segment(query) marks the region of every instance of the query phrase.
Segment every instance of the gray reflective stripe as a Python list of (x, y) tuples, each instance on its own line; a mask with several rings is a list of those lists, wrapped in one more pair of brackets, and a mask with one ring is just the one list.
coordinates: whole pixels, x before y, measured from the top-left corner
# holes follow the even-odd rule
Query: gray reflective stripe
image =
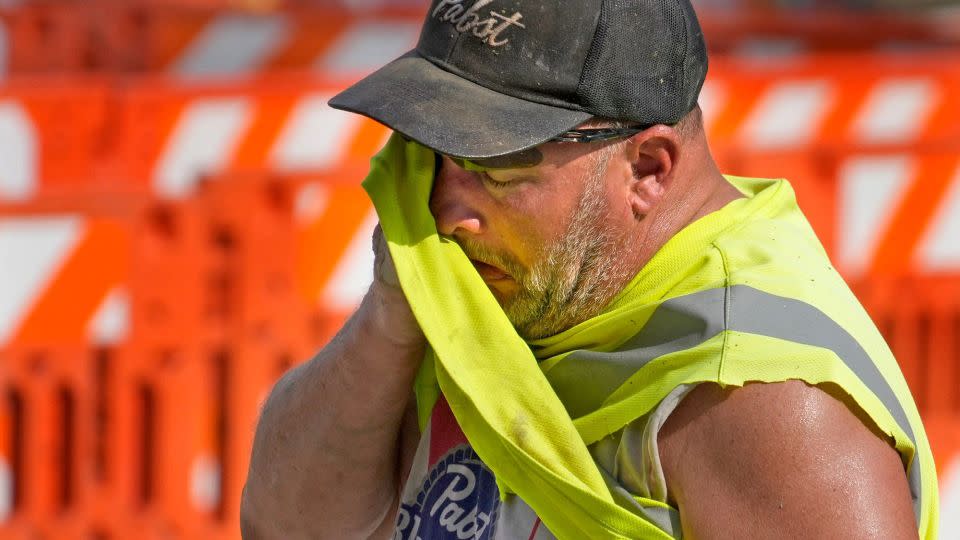
[[(662, 356), (696, 347), (724, 330), (723, 314), (726, 289), (712, 289), (668, 300), (659, 305), (648, 321), (635, 336), (626, 342), (615, 352), (576, 351), (547, 372), (547, 377), (558, 395), (567, 406), (572, 417), (577, 418), (597, 409), (607, 397), (623, 384), (631, 376), (651, 361)], [(592, 381), (586, 386), (583, 381)]]
[(767, 336), (832, 350), (861, 381), (884, 405), (913, 444), (915, 452), (908, 469), (908, 476), (916, 519), (919, 524), (922, 502), (922, 488), (918, 446), (914, 432), (901, 403), (887, 381), (862, 346), (843, 328), (818, 309), (799, 300), (777, 296), (746, 286), (734, 286), (729, 289), (729, 330)]
[[(548, 372), (547, 376), (557, 393), (565, 403), (572, 403), (570, 414), (574, 419), (600, 407), (605, 398), (627, 381), (634, 373), (658, 357), (696, 347), (725, 330), (768, 336), (833, 351), (858, 378), (877, 396), (912, 442), (916, 450), (908, 469), (908, 479), (918, 524), (922, 505), (922, 488), (918, 446), (914, 432), (900, 401), (867, 353), (847, 331), (814, 306), (795, 299), (774, 295), (743, 285), (728, 288), (712, 289), (668, 300), (658, 306), (646, 325), (618, 351), (609, 353), (576, 351)], [(595, 384), (584, 385), (588, 379)]]

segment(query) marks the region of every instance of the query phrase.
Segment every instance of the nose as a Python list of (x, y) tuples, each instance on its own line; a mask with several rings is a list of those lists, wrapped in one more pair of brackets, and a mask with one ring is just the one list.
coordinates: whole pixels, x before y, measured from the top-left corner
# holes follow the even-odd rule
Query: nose
[(478, 208), (478, 203), (483, 194), (477, 173), (464, 170), (456, 165), (448, 158), (443, 158), (435, 180), (429, 205), (436, 222), (438, 231), (441, 235), (455, 237), (459, 235), (479, 235), (483, 233), (486, 226), (484, 218)]

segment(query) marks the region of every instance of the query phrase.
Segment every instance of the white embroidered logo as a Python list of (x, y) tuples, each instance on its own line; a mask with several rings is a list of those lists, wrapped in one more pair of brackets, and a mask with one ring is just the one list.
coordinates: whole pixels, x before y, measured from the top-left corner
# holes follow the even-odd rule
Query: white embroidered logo
[(502, 32), (511, 26), (526, 28), (520, 21), (524, 16), (518, 12), (509, 17), (498, 12), (491, 10), (488, 18), (482, 19), (478, 12), (482, 9), (496, 0), (476, 0), (470, 8), (464, 8), (464, 0), (441, 0), (431, 15), (442, 21), (452, 24), (457, 31), (461, 33), (470, 32), (475, 36), (491, 47), (500, 47), (510, 42), (508, 38), (499, 39)]

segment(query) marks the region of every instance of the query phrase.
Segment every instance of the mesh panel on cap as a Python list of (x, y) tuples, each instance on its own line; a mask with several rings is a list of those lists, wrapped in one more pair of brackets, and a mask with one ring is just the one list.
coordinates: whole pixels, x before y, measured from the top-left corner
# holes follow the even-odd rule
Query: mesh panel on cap
[(578, 92), (583, 100), (582, 106), (598, 116), (644, 123), (676, 123), (695, 105), (706, 68), (706, 56), (699, 27), (686, 0), (604, 0), (595, 36), (582, 73)]

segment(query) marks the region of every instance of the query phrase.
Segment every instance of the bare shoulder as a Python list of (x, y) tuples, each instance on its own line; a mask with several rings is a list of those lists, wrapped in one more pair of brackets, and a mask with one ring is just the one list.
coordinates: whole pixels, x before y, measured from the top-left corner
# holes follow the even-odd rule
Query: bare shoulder
[(659, 437), (661, 459), (671, 497), (679, 507), (685, 533), (692, 538), (728, 537), (827, 538), (917, 538), (917, 532), (906, 476), (900, 457), (887, 441), (877, 435), (847, 405), (822, 389), (795, 380), (776, 384), (751, 384), (741, 388), (723, 388), (710, 384), (700, 385), (683, 400), (664, 426)]

